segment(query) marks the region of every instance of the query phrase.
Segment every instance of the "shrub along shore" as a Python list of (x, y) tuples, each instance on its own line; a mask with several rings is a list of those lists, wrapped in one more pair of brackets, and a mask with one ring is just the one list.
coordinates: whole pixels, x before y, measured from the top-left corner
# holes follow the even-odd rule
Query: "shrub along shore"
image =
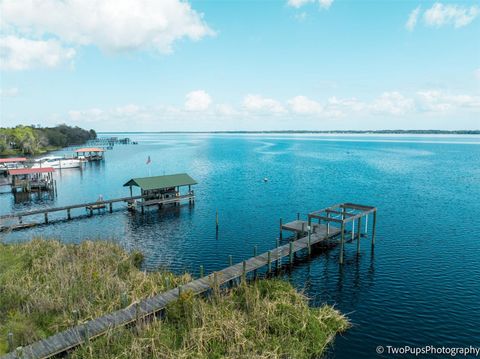
[[(348, 320), (339, 312), (327, 304), (317, 309), (309, 307), (307, 298), (284, 280), (260, 280), (215, 294), (209, 297), (195, 296), (188, 292), (182, 293), (180, 299), (167, 307), (164, 317), (133, 328), (119, 328), (70, 352), (68, 356), (74, 358), (299, 358), (311, 358), (322, 354), (336, 335), (349, 327)], [(63, 244), (57, 241), (37, 239), (23, 244), (0, 244), (0, 354), (8, 352), (8, 333), (13, 333), (13, 347), (25, 345), (71, 327), (78, 318), (80, 322), (95, 318), (146, 297), (154, 295), (188, 282), (193, 278), (187, 274), (177, 276), (165, 271), (147, 273), (139, 269), (143, 256), (137, 252), (128, 254), (114, 243), (101, 241), (85, 241), (80, 244)]]

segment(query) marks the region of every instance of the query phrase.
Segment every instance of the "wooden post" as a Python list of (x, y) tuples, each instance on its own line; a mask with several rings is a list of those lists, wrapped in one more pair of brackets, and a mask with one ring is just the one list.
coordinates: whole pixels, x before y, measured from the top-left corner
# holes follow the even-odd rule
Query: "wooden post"
[(344, 222), (342, 222), (341, 227), (341, 238), (340, 255), (339, 260), (340, 264), (343, 264), (344, 248)]
[(13, 352), (14, 348), (13, 337), (13, 333), (9, 332), (7, 336), (8, 346), (8, 352)]
[(311, 230), (309, 226), (308, 229), (308, 254), (311, 255)]
[[(327, 239), (330, 233), (330, 221), (327, 220)], [(330, 212), (329, 213), (328, 211), (326, 215), (328, 219), (330, 216)]]
[(291, 240), (289, 243), (289, 259), (291, 265), (293, 262), (293, 243)]
[(297, 220), (300, 220), (300, 214), (298, 211), (297, 216)]
[(374, 247), (375, 243), (376, 226), (376, 209), (373, 213), (373, 217), (372, 232), (372, 247)]
[(304, 228), (305, 226), (304, 227), (305, 224), (306, 223), (302, 223), (302, 236), (305, 232)]
[(204, 266), (202, 265), (200, 265), (200, 278), (203, 278), (204, 276)]
[(218, 233), (219, 226), (219, 222), (218, 209), (216, 212), (216, 230)]
[(246, 279), (246, 261), (243, 261), (242, 266), (243, 266), (242, 269), (242, 282), (245, 283)]
[(45, 220), (45, 224), (48, 224), (48, 212), (45, 212), (44, 216)]
[(257, 255), (257, 245), (254, 245), (253, 256), (254, 257), (258, 256)]
[[(93, 207), (90, 207), (90, 216), (93, 216)], [(142, 208), (143, 210), (143, 207)]]
[[(360, 252), (360, 248), (361, 232), (361, 218), (362, 217), (358, 218), (358, 225), (357, 242), (357, 256)], [(352, 222), (354, 222), (353, 220)]]
[(229, 266), (231, 267), (233, 264), (233, 260), (232, 255), (229, 255)]
[(70, 220), (71, 220), (71, 209), (67, 209), (67, 219)]
[(358, 218), (357, 235), (357, 240), (360, 240), (361, 236), (361, 218), (362, 217)]
[[(282, 229), (283, 225), (282, 222), (282, 218), (280, 218), (279, 234), (280, 241), (281, 240), (283, 235), (282, 231), (283, 233)], [(278, 245), (277, 246), (278, 248)]]
[(270, 274), (271, 270), (271, 251), (268, 251), (267, 256), (268, 271)]
[(73, 310), (72, 312), (73, 322), (74, 320), (74, 325), (77, 326), (79, 322), (79, 314), (78, 310)]
[(113, 204), (111, 201), (109, 204), (109, 210), (111, 214), (113, 211)]

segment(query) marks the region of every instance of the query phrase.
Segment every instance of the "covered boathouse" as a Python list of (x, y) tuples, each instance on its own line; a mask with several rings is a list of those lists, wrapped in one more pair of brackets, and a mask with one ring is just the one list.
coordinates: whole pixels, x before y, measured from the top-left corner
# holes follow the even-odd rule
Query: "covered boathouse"
[(133, 178), (124, 184), (124, 187), (130, 187), (130, 196), (133, 197), (133, 187), (140, 187), (142, 197), (140, 201), (135, 200), (129, 201), (129, 209), (135, 209), (139, 206), (143, 213), (146, 206), (158, 205), (160, 209), (163, 204), (171, 203), (175, 204), (179, 203), (183, 200), (188, 200), (190, 204), (194, 202), (195, 195), (192, 186), (198, 183), (186, 173), (179, 173), (170, 175), (156, 176), (137, 178)]
[(40, 191), (54, 191), (54, 183), (53, 174), (55, 170), (51, 167), (44, 167), (42, 168), (26, 168), (10, 169), (8, 172), (12, 179), (11, 184), (12, 191), (15, 192), (20, 188), (23, 192)]

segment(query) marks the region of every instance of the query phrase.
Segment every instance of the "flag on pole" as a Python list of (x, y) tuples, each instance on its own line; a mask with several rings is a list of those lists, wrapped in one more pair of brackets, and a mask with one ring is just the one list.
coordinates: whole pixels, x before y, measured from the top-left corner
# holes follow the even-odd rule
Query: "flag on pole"
[(151, 159), (149, 155), (146, 162), (147, 165), (151, 163)]

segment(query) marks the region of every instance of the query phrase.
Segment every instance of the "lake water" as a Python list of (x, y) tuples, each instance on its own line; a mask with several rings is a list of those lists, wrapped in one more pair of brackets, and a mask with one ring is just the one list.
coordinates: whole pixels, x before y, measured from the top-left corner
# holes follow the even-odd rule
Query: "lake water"
[[(105, 162), (88, 164), (82, 171), (74, 169), (56, 173), (58, 195), (55, 199), (26, 205), (15, 204), (10, 193), (0, 195), (1, 213), (47, 206), (72, 204), (96, 200), (100, 194), (105, 198), (128, 196), (128, 188), (121, 186), (132, 177), (187, 172), (198, 181), (195, 205), (139, 215), (129, 213), (118, 203), (114, 213), (59, 223), (4, 235), (6, 241), (28, 240), (33, 236), (56, 237), (68, 242), (78, 242), (85, 238), (111, 238), (129, 249), (137, 248), (146, 253), (146, 269), (166, 267), (177, 272), (186, 271), (198, 273), (199, 265), (204, 264), (207, 273), (225, 267), (231, 254), (236, 263), (250, 256), (256, 244), (260, 253), (274, 247), (280, 218), (294, 220), (298, 211), (303, 217), (309, 212), (341, 202), (352, 202), (376, 206), (378, 210), (376, 247), (372, 254), (369, 240), (363, 238), (360, 256), (356, 257), (356, 244), (346, 245), (346, 260), (343, 266), (338, 265), (338, 248), (325, 252), (316, 252), (310, 261), (300, 257), (292, 270), (284, 274), (297, 288), (305, 290), (313, 305), (328, 302), (347, 314), (354, 326), (343, 336), (338, 337), (328, 356), (334, 358), (373, 358), (378, 345), (405, 346), (480, 346), (480, 136), (372, 136), (172, 134), (120, 134), (139, 141), (139, 145), (118, 145), (107, 153)], [(217, 238), (215, 227), (215, 211), (219, 210), (220, 228)], [(66, 213), (58, 213), (49, 219), (63, 218)], [(85, 210), (78, 210), (72, 214), (85, 215)], [(152, 162), (146, 166), (148, 155)]]

